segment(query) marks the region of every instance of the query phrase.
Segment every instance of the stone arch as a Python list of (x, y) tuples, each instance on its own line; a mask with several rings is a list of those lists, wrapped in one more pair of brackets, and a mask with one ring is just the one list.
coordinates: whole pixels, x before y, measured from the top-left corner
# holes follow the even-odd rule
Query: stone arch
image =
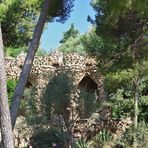
[(96, 82), (92, 79), (90, 75), (86, 74), (87, 75), (84, 75), (82, 79), (80, 81), (78, 85), (78, 88), (81, 89), (85, 89), (87, 91), (93, 91), (97, 90), (98, 86)]
[(78, 113), (81, 119), (89, 118), (92, 114), (92, 113), (95, 109), (95, 102), (98, 98), (98, 91), (97, 93), (98, 89), (98, 86), (96, 82), (94, 80), (89, 74), (85, 74), (78, 84), (79, 94), (79, 104)]

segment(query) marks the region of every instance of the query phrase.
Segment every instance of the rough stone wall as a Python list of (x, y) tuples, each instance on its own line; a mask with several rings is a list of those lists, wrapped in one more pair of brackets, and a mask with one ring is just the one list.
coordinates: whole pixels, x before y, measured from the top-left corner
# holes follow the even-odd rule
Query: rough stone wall
[(92, 138), (97, 134), (103, 129), (107, 129), (106, 130), (111, 132), (114, 140), (115, 140), (122, 137), (124, 132), (126, 131), (126, 129), (130, 127), (133, 123), (134, 122), (130, 119), (132, 118), (120, 119), (119, 120), (115, 119), (101, 120), (100, 115), (97, 113), (93, 113), (95, 114), (91, 116), (95, 116), (96, 117), (92, 117), (87, 120), (79, 120), (76, 127), (73, 130), (74, 138), (85, 138), (86, 140), (90, 140)]
[[(74, 73), (77, 81), (78, 83), (86, 73), (90, 74), (95, 80), (97, 84), (97, 78), (92, 75), (98, 75), (95, 59), (82, 56), (81, 56), (77, 54), (72, 54), (62, 55), (60, 52), (60, 55), (56, 54), (57, 55), (53, 54), (43, 57), (38, 57), (37, 55), (34, 59), (33, 66), (30, 75), (30, 77), (35, 77), (35, 79), (43, 79), (50, 73), (55, 73), (56, 70), (60, 71), (64, 69), (65, 71), (68, 70), (69, 70)], [(22, 68), (24, 62), (25, 56), (25, 54), (23, 58), (23, 55), (19, 55), (16, 59), (14, 58), (7, 57), (5, 60), (6, 69), (7, 77), (10, 78), (18, 78)], [(31, 80), (31, 79), (32, 78), (28, 79)]]
[[(67, 73), (68, 71), (69, 76), (73, 78), (73, 82), (75, 86), (77, 86), (83, 78), (85, 75), (89, 75), (92, 80), (99, 86), (99, 80), (98, 80), (100, 76), (98, 71), (97, 70), (95, 59), (93, 58), (81, 56), (77, 54), (70, 54), (64, 55), (61, 53), (56, 51), (52, 53), (47, 56), (43, 57), (36, 56), (34, 59), (33, 65), (28, 79), (28, 82), (34, 86), (35, 86), (36, 90), (36, 97), (35, 95), (37, 105), (35, 106), (39, 107), (37, 109), (40, 113), (40, 104), (41, 106), (40, 98), (42, 97), (42, 93), (44, 90), (49, 81), (49, 77), (52, 75), (53, 76), (58, 73), (63, 72)], [(16, 58), (7, 57), (5, 60), (6, 70), (8, 80), (9, 79), (18, 79), (23, 66), (23, 65), (25, 58), (25, 54), (21, 54)], [(76, 107), (76, 100), (71, 101), (71, 105), (73, 108), (73, 112), (75, 110), (74, 107)], [(75, 95), (73, 95), (73, 98), (75, 98)], [(19, 140), (19, 135), (18, 138)]]
[[(49, 76), (53, 76), (56, 74), (64, 71), (65, 73), (70, 72), (70, 77), (72, 77), (74, 81), (73, 82), (75, 86), (78, 86), (81, 81), (85, 76), (89, 76), (97, 85), (97, 90), (100, 98), (103, 99), (105, 98), (104, 94), (103, 83), (103, 78), (100, 74), (97, 69), (97, 64), (95, 60), (95, 58), (81, 56), (77, 54), (70, 54), (64, 55), (56, 51), (47, 56), (43, 57), (38, 57), (37, 55), (34, 59), (33, 66), (28, 79), (28, 82), (35, 86), (36, 90), (36, 98), (39, 109), (38, 107), (39, 112), (40, 110), (40, 99), (42, 95), (42, 92), (48, 83), (49, 81)], [(5, 60), (6, 70), (8, 80), (9, 79), (18, 79), (25, 59), (25, 55), (21, 54), (16, 59), (14, 58), (7, 57)], [(72, 99), (71, 103), (71, 107), (72, 107), (74, 111), (77, 104), (76, 95), (79, 95), (74, 92), (73, 92), (71, 97)], [(16, 137), (16, 139), (19, 138), (20, 137)]]
[[(43, 57), (38, 57), (37, 55), (34, 59), (33, 65), (28, 79), (28, 82), (36, 87), (38, 91), (36, 96), (39, 100), (41, 96), (38, 94), (42, 94), (39, 92), (41, 91), (45, 88), (49, 81), (49, 76), (53, 76), (58, 73), (63, 72), (68, 73), (73, 78), (73, 82), (75, 86), (77, 86), (83, 78), (83, 77), (87, 75), (98, 85), (98, 90), (100, 95), (101, 93), (101, 89), (103, 80), (97, 70), (96, 62), (94, 58), (87, 57), (81, 56), (77, 54), (72, 54), (62, 55), (62, 53), (56, 51), (47, 56)], [(8, 58), (8, 56), (5, 60), (6, 70), (8, 80), (9, 79), (18, 79), (19, 76), (22, 69), (25, 58), (25, 55), (21, 54), (16, 59), (14, 58)]]

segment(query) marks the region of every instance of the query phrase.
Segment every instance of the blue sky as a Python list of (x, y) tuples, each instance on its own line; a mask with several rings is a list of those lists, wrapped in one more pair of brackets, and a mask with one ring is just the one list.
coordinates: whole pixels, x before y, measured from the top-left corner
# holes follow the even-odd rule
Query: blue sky
[(55, 49), (60, 45), (59, 42), (62, 38), (63, 36), (63, 32), (67, 31), (70, 27), (71, 23), (74, 23), (76, 29), (78, 29), (81, 34), (84, 34), (91, 26), (92, 25), (88, 22), (87, 21), (87, 16), (90, 15), (93, 19), (95, 14), (95, 13), (91, 6), (90, 5), (90, 1), (92, 0), (75, 0), (74, 7), (70, 17), (64, 24), (56, 22), (50, 23), (47, 25), (47, 29), (43, 32), (41, 39), (41, 42), (40, 47), (45, 50), (48, 51), (52, 50), (50, 49)]

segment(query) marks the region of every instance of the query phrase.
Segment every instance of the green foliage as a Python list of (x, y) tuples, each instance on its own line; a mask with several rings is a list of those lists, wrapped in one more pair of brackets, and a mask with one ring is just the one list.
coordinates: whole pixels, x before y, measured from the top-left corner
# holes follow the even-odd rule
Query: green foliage
[(134, 91), (133, 88), (134, 90), (133, 81), (134, 79), (138, 78), (140, 79), (139, 86), (139, 90), (140, 92), (144, 92), (144, 90), (146, 94), (148, 82), (147, 72), (148, 74), (148, 63), (147, 61), (143, 61), (143, 63), (138, 64), (134, 64), (136, 65), (131, 69), (119, 70), (116, 72), (109, 72), (106, 74), (105, 81), (105, 87), (106, 91), (110, 94), (110, 93), (114, 93), (118, 88), (124, 88), (126, 90), (130, 91)]
[[(125, 148), (129, 148), (133, 147), (133, 143), (134, 131), (134, 127), (129, 127), (131, 128), (127, 129), (123, 136), (118, 138), (119, 139), (114, 140), (112, 135), (113, 134), (108, 131), (104, 129), (99, 132), (91, 141), (86, 142), (83, 140), (79, 140), (81, 141), (76, 142), (76, 148), (80, 148), (82, 147), (87, 148), (91, 147), (96, 148), (101, 148), (112, 147), (112, 146), (116, 148), (122, 147)], [(138, 128), (136, 130), (137, 139), (138, 147), (143, 147), (143, 148), (147, 146), (148, 142), (147, 140), (148, 136), (148, 126), (145, 122), (141, 122), (138, 124)]]
[(39, 105), (36, 101), (36, 88), (33, 86), (32, 86), (28, 88), (25, 88), (23, 96), (21, 102), (19, 113), (20, 116), (24, 116), (26, 121), (28, 125), (32, 126), (34, 127), (39, 126), (43, 127), (42, 126), (47, 124), (48, 122), (49, 124), (49, 121), (47, 117), (48, 116), (43, 115), (45, 114), (44, 111), (40, 114), (39, 114), (37, 109)]
[[(88, 54), (93, 55), (91, 56), (96, 56), (98, 61), (98, 66), (101, 73), (104, 74), (112, 71), (113, 72), (131, 68), (131, 69), (136, 67), (134, 66), (139, 63), (142, 65), (144, 60), (146, 62), (148, 58), (148, 51), (146, 47), (147, 39), (145, 38), (144, 40), (144, 35), (142, 35), (140, 40), (139, 43), (130, 45), (132, 44), (128, 43), (128, 48), (117, 46), (120, 44), (124, 46), (125, 43), (124, 42), (120, 43), (121, 42), (116, 42), (116, 43), (112, 41), (112, 38), (104, 39), (103, 37), (99, 36), (95, 33), (95, 29), (93, 28), (90, 32), (86, 34), (81, 38), (84, 48)], [(148, 33), (143, 33), (146, 34)]]
[(79, 31), (74, 28), (74, 24), (71, 24), (71, 26), (69, 30), (63, 33), (63, 37), (60, 42), (61, 44), (59, 48), (59, 50), (63, 52), (64, 53), (78, 53), (82, 55), (86, 54), (85, 53), (84, 47), (81, 40), (81, 35), (80, 37)]
[(135, 74), (134, 70), (130, 69), (126, 70), (123, 70), (118, 72), (110, 73), (106, 74), (105, 81), (105, 87), (106, 91), (110, 94), (110, 93), (114, 93), (118, 88), (125, 88), (123, 89), (127, 90), (131, 91), (132, 87), (131, 89), (132, 81), (132, 77), (133, 79), (136, 73)]
[(100, 132), (96, 135), (95, 139), (96, 137), (96, 141), (100, 141), (101, 142), (106, 143), (110, 142), (113, 138), (110, 132), (104, 129), (100, 130), (102, 131), (98, 131)]
[(3, 3), (0, 4), (0, 9), (2, 6), (3, 10), (4, 11), (0, 12), (0, 18), (2, 26), (3, 37), (4, 43), (5, 46), (10, 47), (8, 46), (15, 47), (26, 46), (30, 40), (32, 36), (33, 30), (35, 26), (37, 17), (40, 10), (39, 8), (41, 4), (38, 0), (34, 0), (28, 1), (28, 0), (24, 2), (17, 0), (4, 0)]
[(67, 31), (63, 33), (63, 37), (60, 41), (60, 43), (65, 43), (71, 36), (71, 38), (75, 38), (78, 37), (79, 33), (79, 31), (74, 28), (74, 24), (72, 22), (70, 29), (69, 27), (69, 31), (68, 29)]
[[(27, 47), (20, 47), (16, 48), (12, 47), (6, 47), (4, 53), (5, 51), (5, 56), (12, 57), (16, 57), (20, 54), (22, 53), (26, 53), (28, 49)], [(42, 49), (39, 48), (36, 53), (36, 56), (46, 56), (47, 54), (47, 52)]]
[(91, 148), (89, 147), (94, 148), (103, 148), (103, 147), (105, 148), (105, 144), (107, 146), (111, 145), (111, 142), (113, 142), (113, 138), (111, 133), (108, 131), (104, 129), (103, 129), (94, 137), (93, 138), (93, 139), (89, 141), (84, 141), (86, 140), (81, 139), (75, 142), (73, 146), (75, 148)]
[(21, 47), (17, 48), (11, 47), (6, 47), (5, 50), (5, 56), (16, 57), (21, 53), (26, 53), (27, 51), (27, 47)]
[[(131, 116), (133, 117), (134, 115), (133, 116), (134, 112), (134, 103), (132, 97), (131, 99), (131, 95), (130, 98), (126, 98), (124, 97), (125, 93), (123, 89), (118, 89), (116, 93), (111, 95), (110, 99), (110, 103), (112, 110), (112, 117), (115, 118), (123, 118)], [(129, 93), (128, 95), (130, 95)]]
[[(140, 122), (138, 125), (137, 129), (136, 130), (136, 134), (138, 147), (145, 148), (147, 147), (148, 143), (147, 138), (148, 140), (148, 125), (144, 122)], [(133, 127), (132, 127), (128, 129), (127, 129), (122, 138), (117, 141), (116, 144), (118, 147), (129, 148), (133, 147), (133, 139), (135, 131)]]
[(32, 86), (33, 87), (25, 88), (23, 97), (21, 101), (20, 110), (20, 115), (26, 116), (26, 119), (30, 118), (32, 115), (35, 115), (36, 109), (35, 104), (36, 106), (35, 101), (35, 88)]
[(50, 22), (52, 16), (52, 21), (55, 20), (58, 22), (64, 23), (70, 16), (70, 12), (71, 12), (74, 5), (74, 1), (76, 0), (54, 0), (52, 3), (51, 8), (49, 12), (49, 20)]
[(105, 145), (107, 146), (108, 144), (108, 146), (112, 144), (110, 143), (113, 142), (113, 138), (111, 132), (110, 132), (105, 129), (101, 129), (103, 130), (99, 131), (99, 133), (95, 136), (91, 142), (88, 143), (90, 143), (90, 147), (99, 148), (100, 148), (104, 147), (105, 148)]
[(146, 121), (144, 122), (148, 123), (148, 96), (142, 96), (140, 100), (139, 101), (139, 115), (138, 118), (139, 116), (139, 121)]
[(48, 114), (49, 112), (50, 114), (51, 109), (55, 109), (53, 110), (57, 113), (61, 113), (63, 114), (62, 110), (66, 110), (66, 109), (69, 104), (70, 97), (71, 91), (73, 87), (72, 80), (66, 75), (68, 74), (61, 73), (57, 75), (52, 78), (48, 84), (46, 88), (45, 95), (44, 93), (43, 100), (44, 105), (45, 103), (45, 108)]
[[(39, 121), (43, 121), (43, 119), (41, 120), (36, 119), (39, 118), (36, 113), (35, 94), (35, 88), (33, 87), (29, 87), (31, 88), (25, 88), (23, 96), (21, 102), (20, 106), (19, 115), (24, 116), (25, 116), (28, 123), (28, 124), (32, 123), (36, 124), (37, 120), (39, 123)], [(12, 79), (8, 79), (7, 82), (7, 86), (8, 94), (9, 104), (11, 104), (12, 99), (14, 92), (17, 82), (17, 81)]]
[(96, 52), (98, 52), (98, 50), (102, 50), (103, 46), (104, 46), (103, 41), (101, 38), (102, 37), (97, 36), (95, 32), (95, 28), (94, 27), (91, 31), (83, 35), (81, 38), (83, 44), (86, 49), (86, 50), (89, 54), (96, 55)]
[(92, 0), (92, 5), (96, 12), (96, 17), (95, 21), (96, 25), (96, 30), (94, 29), (89, 33), (85, 35), (82, 39), (84, 45), (87, 51), (91, 54), (97, 56), (99, 69), (103, 73), (110, 71), (117, 71), (129, 68), (133, 68), (136, 64), (148, 59), (147, 40), (147, 35), (148, 31), (146, 26), (147, 24), (147, 17), (146, 0), (140, 1), (136, 1), (132, 0), (130, 1), (126, 0), (117, 2), (114, 0), (109, 1), (103, 0)]
[(8, 79), (7, 82), (7, 86), (8, 96), (9, 104), (11, 104), (12, 99), (16, 85), (17, 81), (16, 80)]
[(96, 1), (92, 1), (92, 5), (95, 10), (96, 10), (97, 14), (96, 16), (97, 32), (102, 35), (106, 38), (112, 38), (112, 41), (116, 41), (120, 42), (122, 39), (126, 41), (129, 45), (129, 42), (133, 42), (143, 31), (143, 27), (144, 27), (147, 21), (148, 14), (147, 11), (147, 1), (145, 0), (140, 1), (138, 0), (130, 0), (118, 1), (118, 2), (114, 0), (109, 1), (103, 0), (94, 0)]
[(53, 128), (46, 130), (44, 129), (39, 132), (35, 135), (33, 135), (32, 140), (32, 145), (35, 147), (40, 147), (38, 148), (47, 147), (52, 147), (52, 143), (55, 143), (59, 145), (60, 146), (64, 145), (65, 143), (68, 139), (68, 135), (65, 133), (61, 132), (56, 129), (51, 129)]
[[(43, 1), (44, 0), (28, 0), (24, 1), (16, 0), (5, 0), (0, 3), (0, 20), (2, 27), (3, 36), (4, 44), (7, 47), (16, 47), (27, 46), (28, 44), (31, 40), (35, 25), (39, 16), (40, 11)], [(70, 15), (70, 13), (72, 10), (74, 0), (54, 0), (51, 7), (47, 21), (51, 21), (50, 22), (55, 20), (63, 23), (67, 20)]]
[(85, 55), (86, 53), (84, 49), (84, 47), (81, 41), (80, 36), (79, 36), (75, 38), (72, 37), (68, 38), (66, 42), (62, 44), (61, 45), (59, 48), (60, 51), (64, 53), (79, 53), (81, 55)]
[(97, 57), (99, 70), (103, 73), (105, 73), (111, 70), (110, 67), (112, 67), (113, 63), (114, 63), (114, 59), (113, 59), (116, 52), (116, 50), (117, 46), (112, 42), (105, 42), (107, 41), (102, 38), (103, 37), (98, 36), (95, 32), (95, 28), (94, 27), (91, 31), (86, 34), (82, 36), (81, 40), (83, 44), (84, 48), (88, 54), (93, 56)]
[(147, 97), (145, 96), (147, 93), (147, 70), (141, 66), (140, 71), (140, 73), (137, 67), (134, 69), (129, 69), (121, 71), (114, 73), (109, 73), (106, 75), (105, 82), (105, 88), (108, 93), (112, 106), (113, 113), (113, 117), (118, 118), (130, 116), (133, 116), (134, 102), (133, 97), (134, 99), (135, 93), (135, 87), (133, 83), (134, 80), (138, 77), (140, 78), (138, 87), (139, 95), (139, 117), (139, 121), (142, 120), (148, 121), (147, 120), (147, 108), (146, 99)]
[(88, 145), (86, 141), (82, 139), (83, 140), (79, 140), (74, 143), (73, 147), (76, 148), (88, 148)]
[(97, 99), (94, 92), (89, 91), (91, 92), (89, 92), (85, 90), (81, 89), (79, 95), (78, 101), (79, 105), (79, 114), (81, 118), (89, 118), (92, 114), (93, 113), (95, 112), (97, 107), (98, 107)]

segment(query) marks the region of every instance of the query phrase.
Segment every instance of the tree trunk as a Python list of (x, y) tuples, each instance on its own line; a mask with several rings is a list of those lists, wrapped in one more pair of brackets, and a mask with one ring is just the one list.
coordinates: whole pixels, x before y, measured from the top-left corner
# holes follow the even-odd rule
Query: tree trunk
[(29, 48), (24, 64), (22, 71), (20, 75), (19, 80), (16, 87), (12, 101), (11, 108), (10, 112), (11, 112), (12, 127), (14, 128), (14, 127), (16, 120), (20, 104), (22, 95), (23, 95), (24, 89), (26, 85), (27, 81), (27, 79), (31, 70), (32, 65), (33, 63), (34, 57), (38, 47), (40, 39), (43, 29), (44, 26), (47, 19), (48, 14), (49, 10), (52, 0), (45, 0), (43, 4), (38, 22), (35, 28), (34, 35), (33, 33), (33, 38), (30, 44)]
[(12, 129), (10, 114), (8, 100), (7, 92), (6, 81), (6, 74), (4, 60), (3, 42), (2, 38), (1, 23), (0, 25), (0, 117), (1, 133), (2, 139), (0, 147), (7, 148), (14, 148), (13, 136)]
[(139, 92), (138, 88), (139, 90), (138, 86), (139, 88), (139, 83), (136, 79), (135, 85), (135, 89), (134, 104), (134, 135), (133, 144), (133, 148), (137, 148), (138, 145), (137, 140), (137, 133), (136, 130), (137, 132), (138, 118), (138, 114), (139, 110), (138, 105), (139, 96)]

